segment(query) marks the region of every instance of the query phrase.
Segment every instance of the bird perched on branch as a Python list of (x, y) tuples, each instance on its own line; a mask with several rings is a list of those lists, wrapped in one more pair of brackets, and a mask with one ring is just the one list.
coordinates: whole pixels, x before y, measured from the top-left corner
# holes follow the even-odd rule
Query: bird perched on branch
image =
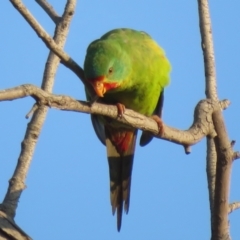
[[(159, 131), (163, 132), (161, 117), (163, 102), (163, 96), (164, 88), (169, 82), (170, 64), (166, 57), (162, 48), (145, 32), (128, 29), (123, 29), (112, 30), (90, 44), (87, 50), (84, 66), (85, 80), (93, 87), (94, 91), (89, 91), (89, 85), (86, 89), (86, 94), (88, 99), (95, 99), (96, 95), (104, 103), (117, 105), (119, 117), (124, 114), (125, 107), (147, 116), (151, 116), (157, 123), (159, 127)], [(92, 121), (95, 132), (101, 142), (106, 145), (110, 177), (110, 196), (113, 215), (117, 210), (117, 228), (120, 232), (123, 207), (127, 214), (129, 210), (131, 179), (135, 146), (137, 134), (137, 130), (107, 117), (96, 115), (91, 115)], [(140, 141), (140, 145), (143, 146), (150, 142), (152, 138), (151, 133), (143, 132)]]

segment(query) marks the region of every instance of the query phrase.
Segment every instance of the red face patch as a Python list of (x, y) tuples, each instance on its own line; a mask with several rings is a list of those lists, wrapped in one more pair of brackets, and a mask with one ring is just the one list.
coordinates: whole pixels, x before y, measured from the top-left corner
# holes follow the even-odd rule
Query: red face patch
[(115, 82), (107, 82), (105, 77), (104, 76), (100, 76), (95, 78), (89, 79), (87, 80), (93, 85), (97, 85), (96, 83), (98, 82), (103, 84), (105, 91), (103, 92), (106, 92), (112, 89), (114, 89), (118, 87), (119, 85), (119, 83)]
[(106, 90), (106, 91), (117, 88), (119, 85), (118, 83), (105, 83), (107, 82), (103, 83)]

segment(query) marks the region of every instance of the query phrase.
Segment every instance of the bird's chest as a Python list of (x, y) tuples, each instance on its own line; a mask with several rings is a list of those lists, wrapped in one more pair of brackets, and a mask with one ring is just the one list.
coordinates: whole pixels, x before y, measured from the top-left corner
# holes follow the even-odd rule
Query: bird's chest
[(158, 93), (154, 91), (154, 92), (150, 91), (150, 92), (145, 89), (137, 88), (139, 89), (134, 89), (126, 91), (120, 92), (109, 93), (104, 96), (103, 101), (108, 104), (115, 104), (120, 103), (124, 105), (125, 107), (133, 110), (137, 112), (145, 115), (148, 116), (152, 115), (156, 106), (159, 96), (159, 90)]

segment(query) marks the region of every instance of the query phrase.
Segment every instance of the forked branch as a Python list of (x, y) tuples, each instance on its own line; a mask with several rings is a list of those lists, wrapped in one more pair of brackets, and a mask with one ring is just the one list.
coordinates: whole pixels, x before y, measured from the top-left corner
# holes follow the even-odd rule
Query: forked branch
[[(207, 165), (208, 181), (210, 199), (211, 215), (212, 240), (218, 240), (222, 239), (226, 240), (230, 240), (228, 215), (229, 209), (228, 201), (230, 188), (230, 181), (232, 162), (234, 155), (231, 144), (226, 129), (223, 117), (221, 111), (217, 111), (213, 113), (213, 124), (217, 135), (214, 139), (214, 144), (212, 139), (208, 139), (208, 150), (209, 156)], [(211, 20), (209, 11), (208, 0), (198, 0), (200, 30), (202, 41), (202, 47), (204, 59), (205, 76), (206, 84), (206, 96), (214, 101), (218, 101), (217, 91), (217, 87), (214, 52), (212, 36)]]
[(45, 0), (35, 0), (43, 9), (49, 16), (55, 24), (58, 24), (61, 19), (61, 17), (57, 14), (52, 6)]
[(83, 70), (68, 54), (64, 52), (62, 48), (58, 46), (52, 38), (43, 28), (37, 21), (20, 0), (10, 0), (10, 1), (13, 5), (30, 25), (41, 40), (45, 43), (48, 48), (52, 51), (61, 59), (61, 63), (65, 65), (66, 67), (70, 69), (85, 83), (84, 78), (84, 74)]
[[(31, 120), (27, 126), (26, 133), (21, 145), (21, 151), (19, 156), (17, 165), (12, 177), (9, 182), (9, 186), (3, 202), (0, 207), (0, 239), (13, 239), (24, 240), (31, 238), (19, 228), (15, 223), (13, 219), (14, 218), (18, 203), (22, 192), (25, 187), (25, 179), (28, 172), (33, 153), (37, 142), (38, 137), (41, 131), (41, 128), (44, 122), (48, 108), (45, 106), (41, 106), (36, 109)], [(63, 48), (66, 40), (69, 27), (75, 8), (76, 0), (67, 0), (63, 15), (58, 19), (52, 41), (59, 49)], [(56, 71), (59, 64), (60, 60), (51, 50), (47, 59), (43, 76), (42, 87), (45, 91), (50, 92), (52, 91)], [(25, 7), (20, 1), (12, 1), (15, 3), (15, 7), (20, 11), (25, 12), (26, 16), (31, 17), (31, 15)], [(47, 2), (42, 0), (38, 2), (45, 3), (44, 9), (46, 12), (50, 5), (47, 5)], [(51, 10), (51, 14), (56, 14), (52, 8)], [(37, 25), (36, 20), (33, 24)]]

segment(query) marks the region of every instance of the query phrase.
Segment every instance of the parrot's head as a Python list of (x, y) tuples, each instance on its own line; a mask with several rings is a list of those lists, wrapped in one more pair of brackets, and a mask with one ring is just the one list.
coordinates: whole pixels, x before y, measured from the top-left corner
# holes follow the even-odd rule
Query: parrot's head
[(87, 53), (85, 58), (84, 67), (85, 78), (93, 87), (97, 96), (103, 97), (106, 92), (111, 91), (116, 91), (120, 88), (122, 88), (123, 83), (129, 74), (131, 69), (130, 66), (130, 60), (128, 56), (122, 49), (119, 44), (112, 40), (97, 40), (90, 44), (87, 50)]

